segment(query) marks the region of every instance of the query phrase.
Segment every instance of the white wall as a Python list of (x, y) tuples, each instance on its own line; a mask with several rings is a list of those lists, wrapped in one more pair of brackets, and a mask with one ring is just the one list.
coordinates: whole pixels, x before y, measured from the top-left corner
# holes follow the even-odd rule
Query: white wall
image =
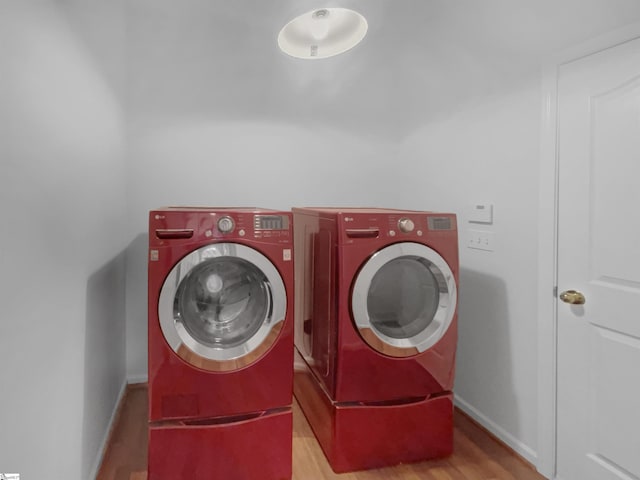
[(124, 266), (125, 231), (124, 124), (120, 99), (123, 77), (122, 45), (124, 41), (121, 2), (55, 2), (47, 0), (4, 0), (0, 5), (0, 164), (0, 303), (2, 307), (0, 330), (0, 471), (18, 472), (30, 479), (61, 478), (84, 480), (91, 478), (109, 421), (125, 379)]
[[(531, 461), (535, 463), (537, 439), (537, 249), (538, 171), (541, 93), (537, 78), (513, 85), (503, 84), (503, 93), (483, 99), (441, 121), (419, 127), (403, 141), (400, 155), (407, 170), (405, 203), (409, 207), (453, 211), (458, 214), (461, 271), (459, 305), (459, 338), (455, 392), (458, 404)], [(466, 248), (470, 229), (493, 232), (495, 244), (493, 253)], [(494, 205), (494, 224), (482, 225), (469, 223), (468, 206), (480, 202)]]

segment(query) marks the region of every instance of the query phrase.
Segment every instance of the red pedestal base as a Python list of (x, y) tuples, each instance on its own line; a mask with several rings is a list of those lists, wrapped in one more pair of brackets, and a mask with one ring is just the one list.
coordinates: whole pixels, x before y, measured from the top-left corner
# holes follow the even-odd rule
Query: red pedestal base
[(292, 413), (290, 409), (273, 413), (265, 413), (225, 422), (225, 418), (211, 421), (150, 425), (149, 432), (148, 480), (174, 480), (178, 479), (199, 480), (290, 480), (292, 473)]
[(388, 405), (354, 404), (342, 405), (333, 403), (321, 388), (309, 371), (297, 369), (294, 375), (294, 393), (322, 448), (333, 470), (338, 473), (384, 467), (405, 463), (410, 463), (449, 456), (453, 450), (453, 399), (450, 393), (409, 403)]

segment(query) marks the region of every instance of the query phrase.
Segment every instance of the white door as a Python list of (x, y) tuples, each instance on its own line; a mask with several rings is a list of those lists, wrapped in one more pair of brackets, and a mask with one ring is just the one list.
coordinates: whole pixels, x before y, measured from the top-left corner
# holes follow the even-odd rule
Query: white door
[[(637, 480), (640, 476), (640, 38), (563, 65), (560, 69), (558, 89), (559, 220), (558, 229), (558, 331), (557, 466), (558, 478), (565, 480)], [(581, 294), (586, 302), (581, 306)]]

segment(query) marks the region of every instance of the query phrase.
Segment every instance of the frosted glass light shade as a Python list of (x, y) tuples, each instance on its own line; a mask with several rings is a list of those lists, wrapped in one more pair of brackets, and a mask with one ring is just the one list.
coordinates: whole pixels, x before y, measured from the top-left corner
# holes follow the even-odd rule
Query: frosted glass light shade
[(281, 50), (291, 56), (303, 59), (319, 59), (334, 56), (347, 51), (362, 41), (366, 34), (368, 27), (366, 19), (360, 14), (350, 9), (338, 8), (324, 8), (314, 10), (301, 15), (293, 19), (283, 27), (278, 36), (278, 44)]

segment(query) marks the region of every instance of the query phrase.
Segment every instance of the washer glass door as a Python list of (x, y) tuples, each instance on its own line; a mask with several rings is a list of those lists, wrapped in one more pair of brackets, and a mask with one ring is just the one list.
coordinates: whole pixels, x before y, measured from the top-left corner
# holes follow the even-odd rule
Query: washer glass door
[(203, 247), (189, 254), (174, 266), (164, 282), (159, 301), (159, 319), (164, 336), (171, 348), (184, 360), (197, 367), (214, 371), (224, 371), (240, 368), (254, 361), (267, 351), (277, 338), (285, 318), (287, 301), (283, 281), (274, 265), (263, 255), (256, 250), (243, 245), (231, 243), (219, 243)]
[(406, 357), (420, 353), (433, 346), (445, 334), (454, 316), (457, 298), (455, 279), (451, 270), (445, 261), (438, 253), (424, 245), (410, 242), (405, 242), (389, 246), (375, 253), (361, 268), (354, 283), (351, 306), (355, 324), (363, 339), (372, 347), (381, 353), (397, 357)]

